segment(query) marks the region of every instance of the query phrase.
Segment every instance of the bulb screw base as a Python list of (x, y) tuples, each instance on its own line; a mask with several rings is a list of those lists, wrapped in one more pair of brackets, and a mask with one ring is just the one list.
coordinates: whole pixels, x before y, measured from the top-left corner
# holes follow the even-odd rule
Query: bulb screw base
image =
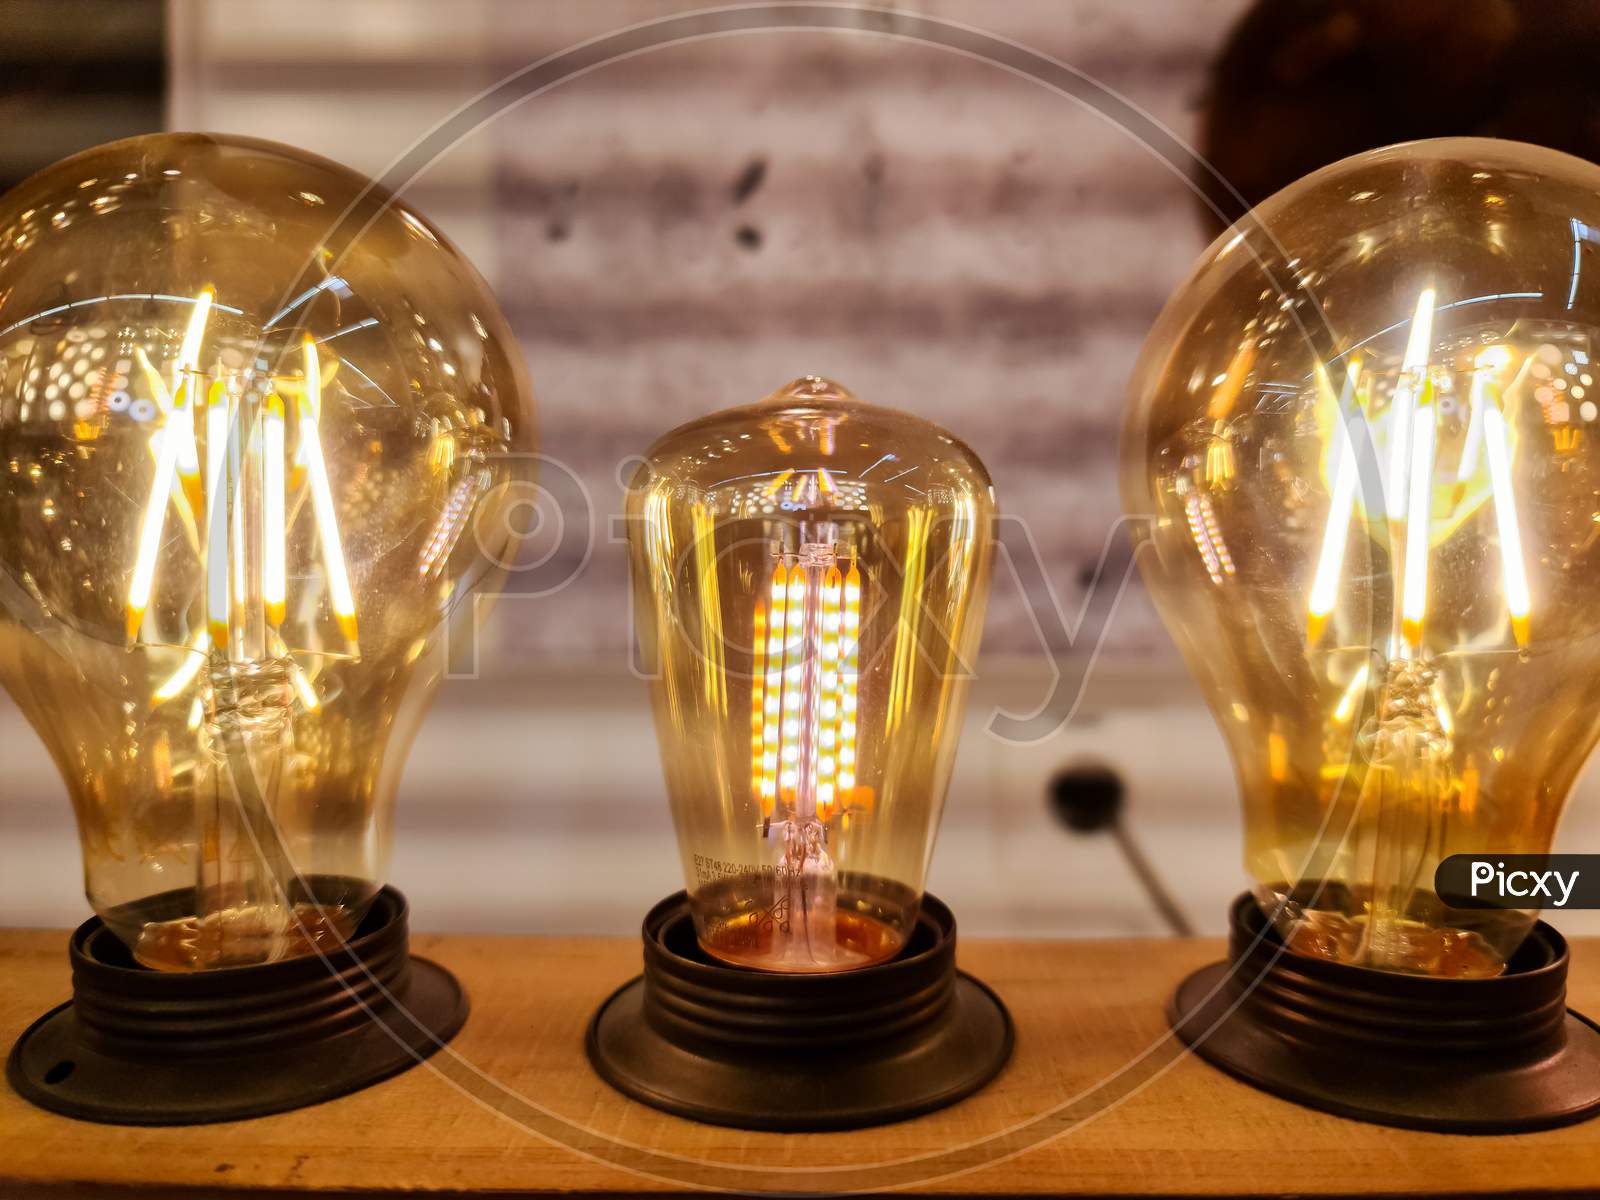
[(1251, 895), (1245, 893), (1231, 907), (1230, 961), (1209, 965), (1182, 982), (1169, 1006), (1168, 1017), (1177, 1036), (1207, 1061), (1255, 1087), (1314, 1109), (1376, 1124), (1463, 1134), (1515, 1133), (1573, 1123), (1600, 1112), (1600, 1028), (1564, 1007), (1569, 956), (1565, 939), (1545, 922), (1538, 923), (1501, 977), (1482, 979), (1449, 979), (1387, 972), (1299, 955), (1287, 949)]
[(831, 974), (779, 974), (733, 967), (710, 958), (698, 945), (686, 893), (679, 892), (652, 908), (643, 925), (644, 974), (615, 992), (596, 1013), (587, 1032), (587, 1056), (602, 1079), (637, 1101), (688, 1119), (743, 1129), (791, 1132), (853, 1129), (906, 1119), (956, 1103), (990, 1082), (1009, 1060), (1015, 1038), (1011, 1018), (1000, 1000), (983, 984), (955, 969), (955, 917), (938, 899), (925, 895), (916, 927), (899, 956), (874, 966)]
[(396, 1075), (436, 1051), (464, 1025), (469, 1001), (455, 977), (433, 962), (409, 955), (406, 901), (398, 891), (385, 887), (354, 937), (338, 950), (260, 965), (189, 973), (161, 972), (137, 965), (122, 942), (96, 917), (78, 928), (70, 942), (74, 998), (34, 1022), (11, 1049), (6, 1078), (20, 1095), (43, 1108), (89, 1122), (136, 1125), (187, 1125), (244, 1119), (320, 1103)]

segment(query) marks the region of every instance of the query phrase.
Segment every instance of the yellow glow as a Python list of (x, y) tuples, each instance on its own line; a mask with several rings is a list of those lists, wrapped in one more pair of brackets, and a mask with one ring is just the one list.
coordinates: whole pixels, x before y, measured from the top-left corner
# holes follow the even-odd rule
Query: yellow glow
[(1270, 779), (1276, 783), (1284, 783), (1288, 779), (1289, 764), (1287, 743), (1281, 733), (1274, 730), (1268, 734), (1268, 770)]
[(1447, 737), (1453, 737), (1455, 731), (1453, 717), (1442, 687), (1440, 683), (1436, 678), (1433, 687), (1433, 694), (1436, 716), (1442, 731)]
[(766, 686), (765, 667), (767, 648), (767, 600), (759, 600), (755, 611), (753, 630), (752, 703), (752, 779), (754, 798), (765, 816), (770, 816), (765, 804), (764, 737), (766, 720), (765, 705)]
[[(177, 437), (161, 436), (155, 478), (148, 498), (140, 532), (127, 609), (127, 634), (130, 641), (137, 639), (150, 598), (157, 558), (161, 546), (165, 515), (169, 494), (176, 479), (181, 440)], [(171, 419), (166, 428), (171, 428)]]
[[(194, 389), (183, 385), (174, 397), (152, 369), (142, 348), (135, 355), (149, 378), (157, 405), (166, 415), (157, 439), (156, 473), (141, 525), (126, 614), (127, 637), (131, 641), (138, 639), (153, 586), (155, 569), (164, 530), (167, 497), (178, 485), (180, 499), (186, 490), (192, 496), (198, 470), (190, 396)], [(197, 363), (214, 292), (208, 287), (196, 298), (174, 371), (174, 383)]]
[(817, 815), (822, 822), (831, 819), (835, 808), (839, 769), (839, 732), (841, 689), (840, 661), (842, 618), (842, 577), (837, 565), (829, 565), (824, 578), (821, 600), (822, 629), (821, 674), (816, 720), (818, 755), (816, 778), (817, 782)]
[(767, 637), (762, 707), (763, 721), (763, 738), (759, 772), (761, 784), (761, 810), (764, 817), (772, 817), (778, 792), (778, 777), (780, 762), (784, 644), (786, 625), (787, 569), (780, 563), (774, 570), (770, 591), (770, 613), (767, 619)]
[(1412, 648), (1420, 646), (1427, 606), (1428, 571), (1431, 533), (1431, 505), (1433, 490), (1433, 465), (1435, 434), (1435, 412), (1431, 382), (1424, 382), (1422, 390), (1422, 399), (1415, 409), (1412, 439), (1413, 451), (1410, 467), (1409, 494), (1403, 585), (1403, 635)]
[(285, 521), (285, 414), (282, 399), (275, 394), (269, 394), (264, 402), (262, 443), (264, 536), (263, 594), (268, 622), (276, 628), (286, 620), (286, 567), (287, 545)]
[(210, 638), (206, 631), (200, 631), (193, 640), (193, 653), (186, 655), (179, 669), (152, 694), (153, 706), (159, 706), (181, 695), (195, 679), (200, 671), (210, 647)]
[(1213, 394), (1208, 407), (1207, 416), (1214, 421), (1224, 420), (1231, 412), (1256, 359), (1256, 343), (1252, 337), (1240, 342)]
[(1474, 366), (1481, 370), (1499, 371), (1508, 366), (1512, 358), (1512, 353), (1509, 347), (1504, 344), (1495, 344), (1486, 347), (1476, 356)]
[(1457, 806), (1461, 814), (1470, 816), (1475, 813), (1480, 785), (1480, 772), (1476, 764), (1469, 763), (1462, 773)]
[(189, 375), (198, 368), (204, 333), (215, 294), (214, 288), (208, 286), (196, 297), (191, 315), (171, 377), (171, 391), (175, 397)]
[(802, 712), (805, 663), (804, 621), (806, 606), (806, 584), (804, 568), (797, 562), (788, 572), (785, 621), (782, 720), (780, 728), (780, 795), (792, 802), (797, 796), (802, 723), (814, 715)]
[(1527, 645), (1530, 635), (1531, 599), (1525, 572), (1514, 491), (1510, 471), (1510, 451), (1506, 426), (1494, 390), (1486, 389), (1484, 409), (1485, 447), (1489, 463), (1492, 491), (1500, 543), (1504, 592), (1515, 639), (1519, 645)]
[(1390, 410), (1390, 444), (1389, 473), (1386, 482), (1386, 503), (1390, 519), (1401, 520), (1405, 515), (1409, 489), (1406, 484), (1409, 461), (1409, 439), (1413, 424), (1412, 406), (1423, 376), (1427, 371), (1432, 342), (1435, 290), (1429, 286), (1420, 293), (1412, 321), (1400, 374), (1397, 380)]
[(853, 555), (851, 566), (844, 580), (841, 642), (839, 750), (838, 785), (842, 793), (856, 788), (858, 686), (862, 577)]
[[(1309, 613), (1308, 632), (1310, 640), (1316, 641), (1335, 607), (1351, 521), (1354, 511), (1358, 464), (1347, 426), (1345, 410), (1354, 395), (1360, 367), (1359, 358), (1352, 357), (1347, 365), (1344, 393), (1347, 403), (1336, 408), (1333, 431), (1336, 461), (1331, 504), (1308, 606)], [(1331, 395), (1325, 372), (1319, 363), (1317, 371), (1318, 383)]]
[(1466, 484), (1477, 471), (1482, 452), (1483, 422), (1482, 412), (1486, 400), (1485, 389), (1492, 375), (1505, 369), (1512, 359), (1511, 350), (1502, 343), (1485, 347), (1475, 358), (1474, 371), (1469, 394), (1469, 421), (1460, 456), (1457, 473), (1458, 483)]
[(227, 643), (229, 621), (228, 532), (225, 475), (231, 406), (230, 398), (225, 383), (218, 381), (212, 385), (208, 399), (206, 429), (206, 469), (205, 484), (207, 539), (206, 567), (208, 624), (213, 644), (220, 646)]
[(180, 480), (192, 503), (197, 492), (199, 479), (199, 467), (194, 430), (195, 395), (200, 392), (201, 386), (197, 374), (204, 335), (214, 299), (214, 289), (207, 287), (196, 298), (178, 356), (173, 365), (170, 386), (173, 401), (170, 427), (175, 421), (177, 435), (182, 441), (178, 462)]
[[(777, 797), (803, 808), (806, 798), (799, 795), (803, 754), (809, 745), (817, 818), (824, 822), (834, 819), (854, 797), (857, 707), (856, 642), (859, 633), (861, 578), (853, 562), (848, 577), (832, 562), (824, 570), (816, 605), (821, 622), (819, 643), (808, 645), (805, 622), (812, 586), (801, 563), (789, 568), (781, 563), (775, 568), (767, 601), (757, 603), (754, 623), (756, 646), (752, 699), (752, 783), (764, 819), (773, 816)], [(809, 665), (818, 669), (815, 703), (807, 708), (803, 682)]]
[(303, 707), (309, 712), (316, 712), (320, 707), (320, 699), (307, 675), (298, 665), (291, 662), (290, 667), (290, 678)]
[(352, 645), (358, 642), (357, 614), (320, 439), (321, 377), (316, 343), (307, 335), (304, 345), (305, 367), (305, 394), (298, 403), (301, 443), (316, 522), (327, 570), (330, 602), (343, 634)]
[(1370, 674), (1369, 664), (1363, 664), (1353, 678), (1342, 695), (1334, 711), (1334, 719), (1341, 724), (1348, 723), (1353, 716), (1361, 695), (1366, 687)]

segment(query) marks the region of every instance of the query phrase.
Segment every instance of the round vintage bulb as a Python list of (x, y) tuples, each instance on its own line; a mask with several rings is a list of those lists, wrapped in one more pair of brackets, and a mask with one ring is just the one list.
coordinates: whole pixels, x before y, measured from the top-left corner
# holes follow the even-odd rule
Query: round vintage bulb
[(1435, 868), (1447, 855), (1547, 852), (1572, 783), (1600, 731), (1593, 679), (1600, 666), (1600, 438), (1590, 391), (1600, 323), (1600, 167), (1541, 148), (1494, 140), (1452, 139), (1393, 146), (1335, 163), (1277, 194), (1209, 249), (1151, 332), (1132, 385), (1121, 462), (1125, 505), (1142, 530), (1144, 578), (1227, 737), (1244, 799), (1248, 867), (1287, 944), (1300, 953), (1392, 971), (1464, 977), (1498, 975), (1531, 927), (1535, 906), (1510, 911), (1455, 908), (1435, 891)]
[(76, 806), (89, 897), (97, 913), (146, 965), (194, 970), (257, 963), (302, 953), (351, 933), (385, 880), (393, 797), (410, 739), (439, 671), (440, 628), (458, 602), (501, 576), (515, 541), (502, 520), (533, 446), (531, 399), (513, 340), (484, 281), (432, 225), (351, 170), (289, 148), (251, 139), (183, 134), (140, 137), (91, 150), (43, 171), (0, 199), (0, 679), (49, 747)]
[(799, 379), (757, 404), (714, 414), (670, 432), (650, 449), (626, 498), (638, 631), (650, 673), (666, 781), (699, 941), (712, 956), (743, 966), (786, 972), (836, 971), (869, 965), (897, 953), (915, 922), (956, 745), (966, 681), (974, 664), (990, 572), (994, 500), (987, 472), (968, 447), (924, 419), (863, 403), (840, 386), (815, 376)]

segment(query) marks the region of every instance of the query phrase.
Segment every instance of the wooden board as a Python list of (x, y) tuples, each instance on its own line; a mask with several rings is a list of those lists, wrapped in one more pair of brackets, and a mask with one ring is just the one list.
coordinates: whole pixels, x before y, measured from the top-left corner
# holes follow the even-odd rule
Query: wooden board
[[(1255, 1092), (1180, 1051), (1166, 1034), (1162, 1007), (1178, 978), (1221, 952), (1215, 942), (1140, 941), (1036, 943), (971, 941), (962, 945), (962, 964), (994, 985), (1013, 1010), (1019, 1036), (1014, 1062), (988, 1090), (946, 1112), (878, 1130), (822, 1135), (753, 1134), (695, 1125), (625, 1101), (590, 1074), (581, 1041), (591, 1011), (638, 966), (638, 944), (617, 940), (533, 939), (419, 936), (416, 948), (455, 970), (474, 997), (472, 1018), (447, 1055), (360, 1094), (306, 1110), (248, 1122), (182, 1129), (102, 1128), (49, 1115), (0, 1089), (0, 1198), (299, 1195), (380, 1196), (411, 1189), (445, 1195), (646, 1194), (690, 1188), (798, 1193), (893, 1189), (907, 1194), (1211, 1196), (1305, 1194), (1346, 1195), (1600, 1194), (1600, 1122), (1516, 1138), (1467, 1138), (1383, 1129), (1312, 1113)], [(0, 932), (0, 1036), (8, 1045), (31, 1019), (69, 994), (64, 933)], [(1576, 942), (1571, 997), (1577, 1007), (1600, 1013), (1600, 942)]]

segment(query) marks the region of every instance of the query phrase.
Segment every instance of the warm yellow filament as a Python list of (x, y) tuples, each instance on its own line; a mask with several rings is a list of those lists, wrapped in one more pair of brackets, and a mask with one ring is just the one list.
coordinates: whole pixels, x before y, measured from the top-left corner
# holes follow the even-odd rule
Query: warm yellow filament
[[(763, 818), (772, 817), (778, 797), (797, 804), (803, 746), (811, 745), (816, 817), (827, 823), (849, 804), (855, 783), (857, 680), (861, 574), (853, 562), (847, 576), (837, 565), (827, 565), (816, 600), (821, 621), (819, 646), (808, 646), (804, 627), (812, 586), (804, 566), (779, 564), (774, 570), (768, 603), (757, 605), (755, 619), (756, 650), (752, 696), (752, 780)], [(811, 654), (819, 654), (815, 701), (808, 709), (805, 693), (805, 677)]]
[[(157, 403), (166, 412), (156, 455), (156, 474), (142, 520), (126, 614), (127, 637), (131, 641), (138, 637), (153, 588), (155, 569), (164, 530), (167, 500), (175, 485), (198, 472), (194, 442), (193, 416), (189, 398), (194, 389), (185, 383), (170, 401), (167, 388), (154, 386), (158, 380), (141, 348), (137, 357), (150, 376)], [(174, 373), (175, 382), (195, 369), (214, 292), (206, 287), (195, 300)]]
[(207, 535), (206, 573), (207, 577), (207, 614), (212, 644), (224, 646), (228, 638), (230, 603), (228, 568), (229, 558), (229, 535), (224, 485), (232, 404), (226, 385), (219, 381), (212, 385), (208, 399), (206, 429), (206, 471), (205, 484)]
[(1413, 648), (1420, 647), (1427, 606), (1428, 568), (1431, 540), (1431, 512), (1435, 434), (1435, 413), (1431, 382), (1424, 382), (1420, 404), (1415, 408), (1412, 441), (1413, 450), (1410, 468), (1407, 526), (1405, 538), (1402, 618), (1402, 631), (1407, 643)]
[(196, 377), (204, 334), (214, 298), (214, 289), (207, 287), (196, 297), (178, 356), (173, 366), (169, 390), (173, 398), (172, 416), (177, 422), (177, 435), (182, 441), (178, 462), (179, 475), (187, 494), (193, 497), (198, 487), (199, 466), (194, 433), (194, 398), (201, 390)]
[(844, 580), (843, 593), (840, 668), (840, 713), (838, 743), (838, 784), (841, 794), (847, 795), (856, 785), (856, 771), (859, 646), (861, 611), (862, 577), (853, 557), (851, 567)]
[(1369, 665), (1363, 663), (1342, 695), (1334, 711), (1334, 719), (1341, 724), (1348, 723), (1354, 714), (1359, 699), (1367, 684), (1370, 672)]
[(264, 401), (262, 443), (264, 567), (263, 572), (263, 595), (268, 623), (280, 628), (286, 619), (287, 546), (285, 516), (285, 414), (283, 400), (277, 394), (269, 394)]
[(1389, 518), (1397, 520), (1404, 518), (1408, 501), (1407, 470), (1409, 462), (1409, 441), (1413, 423), (1412, 406), (1429, 363), (1432, 341), (1435, 290), (1429, 286), (1420, 293), (1412, 321), (1401, 369), (1392, 400), (1389, 419), (1390, 445), (1389, 474), (1386, 483), (1386, 501)]
[(763, 727), (759, 777), (761, 782), (761, 810), (764, 817), (771, 817), (775, 809), (780, 766), (784, 645), (786, 627), (787, 569), (780, 563), (774, 570), (770, 591), (770, 609), (768, 618), (762, 707)]
[[(1334, 418), (1335, 462), (1332, 500), (1309, 602), (1308, 634), (1311, 641), (1317, 640), (1335, 606), (1354, 506), (1359, 467), (1347, 426), (1344, 410), (1340, 405)], [(1347, 398), (1354, 398), (1360, 360), (1352, 358), (1348, 365), (1344, 393)], [(1318, 365), (1318, 381), (1327, 387), (1325, 371)]]
[(152, 694), (153, 705), (159, 706), (181, 695), (195, 679), (199, 673), (210, 647), (209, 633), (203, 630), (195, 636), (192, 653), (186, 655), (181, 666)]
[[(155, 477), (147, 502), (141, 526), (127, 609), (127, 636), (131, 642), (138, 637), (150, 599), (158, 553), (160, 549), (169, 494), (177, 477), (177, 467), (182, 440), (164, 433), (160, 440)], [(174, 418), (169, 418), (167, 430), (172, 428)]]
[(1507, 429), (1492, 386), (1486, 389), (1483, 418), (1485, 447), (1489, 465), (1492, 493), (1499, 535), (1505, 599), (1510, 616), (1515, 639), (1519, 645), (1527, 645), (1530, 637), (1531, 600), (1524, 565), (1515, 497), (1510, 472), (1510, 451)]
[(1458, 463), (1457, 478), (1459, 483), (1467, 483), (1476, 472), (1482, 451), (1483, 427), (1483, 409), (1487, 401), (1486, 388), (1494, 372), (1500, 371), (1510, 362), (1511, 354), (1505, 345), (1493, 345), (1486, 348), (1477, 355), (1469, 396), (1470, 413), (1468, 426)]
[(788, 801), (795, 797), (799, 781), (799, 757), (802, 723), (813, 716), (802, 711), (803, 703), (805, 660), (804, 620), (806, 607), (806, 583), (804, 567), (797, 563), (789, 569), (786, 602), (784, 646), (785, 658), (780, 749), (780, 794)]
[(766, 722), (765, 703), (766, 688), (765, 669), (768, 633), (767, 618), (767, 600), (760, 600), (754, 614), (751, 718), (752, 730), (752, 788), (755, 800), (765, 816), (771, 815), (765, 808), (764, 735)]
[(824, 578), (821, 600), (822, 631), (820, 688), (818, 696), (816, 792), (818, 818), (824, 821), (830, 820), (836, 806), (839, 769), (840, 673), (842, 614), (842, 577), (837, 565), (829, 565)]
[(305, 367), (305, 394), (299, 401), (300, 436), (315, 517), (328, 576), (330, 602), (343, 634), (353, 646), (358, 640), (357, 613), (344, 553), (320, 436), (321, 400), (321, 378), (316, 343), (307, 335), (304, 345)]

